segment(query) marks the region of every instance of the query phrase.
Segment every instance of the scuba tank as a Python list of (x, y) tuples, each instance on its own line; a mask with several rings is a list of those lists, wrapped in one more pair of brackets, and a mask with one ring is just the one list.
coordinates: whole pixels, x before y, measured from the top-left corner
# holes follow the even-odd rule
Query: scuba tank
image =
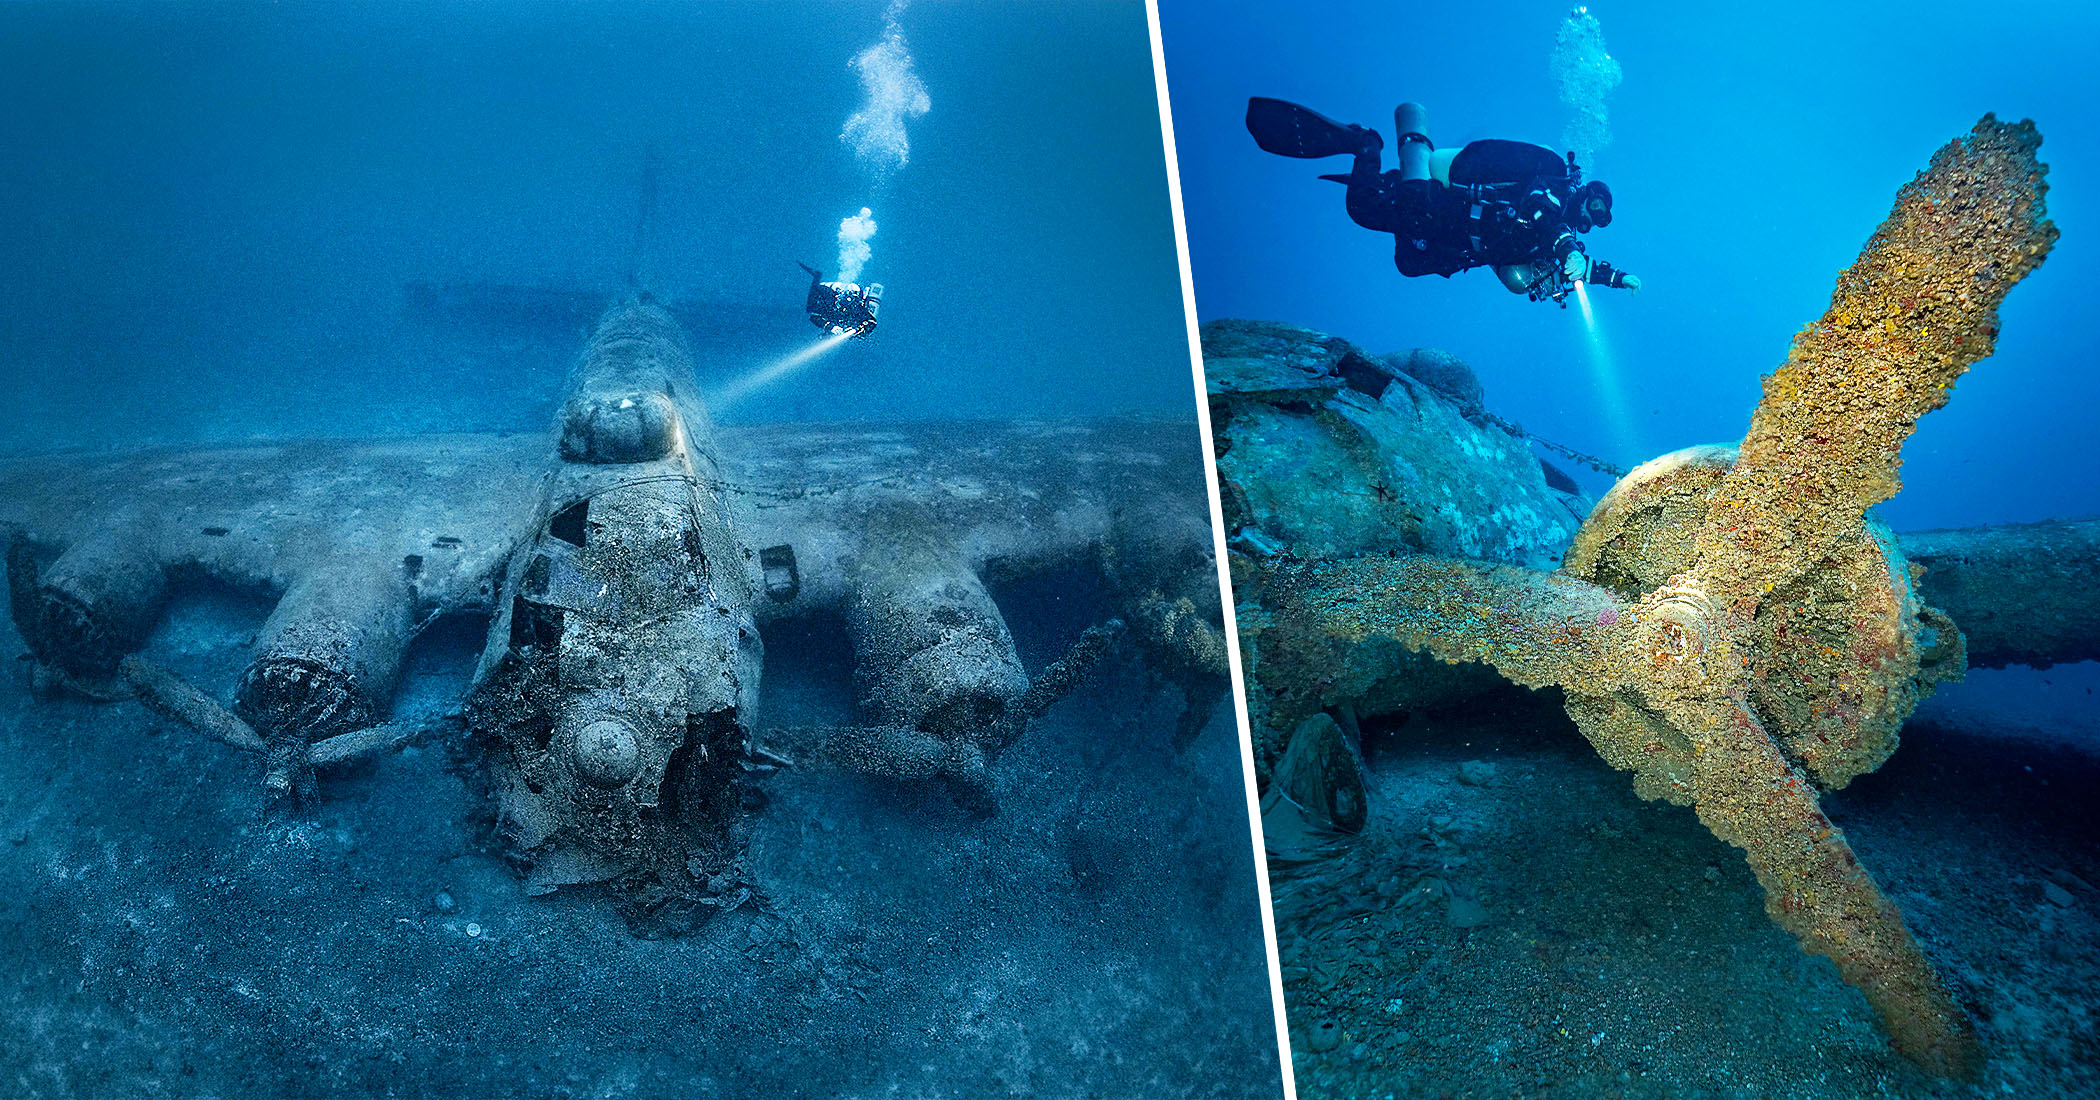
[(1431, 180), (1430, 157), (1435, 148), (1429, 137), (1426, 106), (1413, 102), (1405, 102), (1396, 107), (1394, 112), (1396, 155), (1402, 180)]

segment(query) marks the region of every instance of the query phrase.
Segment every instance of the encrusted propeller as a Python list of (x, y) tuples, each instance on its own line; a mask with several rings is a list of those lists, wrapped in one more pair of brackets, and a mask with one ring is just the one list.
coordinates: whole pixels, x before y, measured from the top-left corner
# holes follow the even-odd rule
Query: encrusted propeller
[[(1638, 793), (1692, 806), (1714, 834), (1744, 850), (1767, 895), (1767, 913), (1865, 993), (1900, 1052), (1931, 1071), (1960, 1076), (1974, 1063), (1976, 1041), (1968, 1018), (1818, 801), (1817, 783), (1835, 788), (1882, 763), (1921, 696), (1965, 668), (1959, 634), (1945, 616), (1917, 601), (1907, 563), (1867, 508), (1895, 495), (1901, 447), (1922, 415), (1944, 404), (1955, 379), (1992, 349), (1999, 303), (2053, 245), (2035, 127), (1985, 118), (1900, 191), (1893, 212), (1839, 281), (1828, 312), (1796, 338), (1788, 362), (1766, 380), (1762, 399), (1740, 448), (1699, 448), (1659, 458), (1624, 478), (1591, 514), (1558, 573), (1433, 558), (1367, 558), (1315, 566), (1272, 580), (1260, 646), (1269, 655), (1344, 649), (1372, 655), (1387, 640), (1452, 661), (1483, 662), (1525, 686), (1563, 686), (1571, 718), (1609, 763), (1634, 773)], [(1298, 688), (1277, 688), (1275, 720), (1320, 704)]]

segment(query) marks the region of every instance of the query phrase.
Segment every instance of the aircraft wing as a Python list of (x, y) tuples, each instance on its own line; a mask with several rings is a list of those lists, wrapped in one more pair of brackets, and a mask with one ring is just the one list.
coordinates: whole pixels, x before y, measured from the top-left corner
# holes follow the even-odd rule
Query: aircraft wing
[(1209, 564), (1210, 532), (1199, 439), (1191, 423), (1133, 420), (755, 426), (724, 434), (724, 496), (746, 545), (755, 549), (783, 545), (794, 548), (801, 593), (774, 613), (835, 605), (847, 596), (846, 580), (864, 557), (935, 548), (955, 552), (969, 567), (995, 576), (1071, 559), (1094, 548), (1177, 542)]
[[(537, 532), (544, 481), (556, 458), (544, 433), (440, 435), (389, 440), (318, 440), (131, 452), (76, 452), (27, 457), (0, 464), (0, 535), (25, 538), (46, 561), (82, 547), (88, 570), (131, 563), (282, 593), (314, 571), (354, 558), (402, 571), (419, 611), (489, 611), (509, 557)], [(1191, 424), (1141, 420), (757, 425), (725, 433), (722, 493), (756, 579), (762, 547), (793, 546), (802, 582), (799, 595), (764, 609), (777, 616), (835, 604), (846, 596), (843, 579), (863, 555), (895, 553), (901, 542), (953, 551), (973, 568), (1028, 569), (1072, 557), (1117, 535), (1192, 537), (1209, 552), (1198, 440)]]
[(344, 558), (383, 559), (403, 571), (421, 608), (486, 610), (504, 562), (532, 531), (549, 448), (545, 433), (440, 435), (390, 440), (316, 440), (133, 452), (71, 452), (22, 458), (0, 465), (0, 534), (23, 537), (47, 555), (77, 548), (111, 559), (141, 559), (169, 572), (198, 572), (235, 584), (281, 592), (314, 569)]

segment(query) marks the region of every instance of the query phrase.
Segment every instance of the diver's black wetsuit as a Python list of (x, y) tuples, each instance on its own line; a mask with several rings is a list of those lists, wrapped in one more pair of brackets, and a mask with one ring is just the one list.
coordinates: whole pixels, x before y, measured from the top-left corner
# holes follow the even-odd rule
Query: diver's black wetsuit
[(812, 278), (806, 298), (806, 311), (815, 325), (823, 326), (826, 322), (819, 318), (837, 316), (840, 305), (840, 293), (837, 288), (824, 282), (820, 270), (798, 263)]
[[(1382, 138), (1369, 128), (1342, 124), (1294, 103), (1255, 96), (1248, 101), (1247, 128), (1258, 144), (1269, 153), (1303, 159), (1349, 154), (1354, 158), (1350, 173), (1320, 177), (1347, 185), (1346, 208), (1352, 220), (1368, 229), (1394, 234), (1396, 268), (1405, 276), (1450, 275), (1473, 267), (1493, 266), (1509, 288), (1537, 299), (1563, 300), (1578, 280), (1637, 290), (1639, 279), (1589, 259), (1577, 235), (1611, 223), (1610, 190), (1598, 182), (1583, 183), (1573, 163), (1538, 145), (1497, 139), (1470, 142), (1447, 159), (1430, 159), (1435, 150), (1424, 133), (1410, 130), (1400, 133), (1400, 161), (1412, 171), (1381, 171)], [(1427, 123), (1419, 105), (1408, 104), (1395, 114), (1410, 111), (1414, 126)]]
[(1356, 153), (1354, 165), (1347, 178), (1346, 208), (1351, 219), (1367, 229), (1395, 235), (1395, 264), (1401, 274), (1411, 277), (1432, 274), (1449, 276), (1479, 263), (1469, 257), (1463, 240), (1451, 231), (1465, 220), (1465, 197), (1430, 180), (1402, 180), (1398, 169), (1381, 172), (1379, 150), (1374, 148)]
[(849, 332), (855, 335), (864, 335), (875, 328), (873, 296), (880, 293), (880, 286), (854, 292), (841, 283), (824, 281), (820, 270), (798, 263), (812, 278), (804, 306), (812, 324), (829, 332)]
[[(1398, 169), (1380, 172), (1380, 147), (1373, 145), (1356, 153), (1352, 170), (1346, 178), (1348, 214), (1359, 226), (1395, 235), (1395, 265), (1403, 276), (1448, 275), (1481, 265), (1518, 265), (1565, 258), (1554, 251), (1575, 239), (1565, 211), (1572, 190), (1564, 164), (1549, 150), (1522, 142), (1475, 142), (1459, 155), (1463, 157), (1477, 146), (1497, 146), (1483, 151), (1505, 175), (1526, 173), (1523, 179), (1448, 185), (1434, 180), (1403, 180)], [(1550, 175), (1536, 173), (1546, 165), (1559, 169)]]

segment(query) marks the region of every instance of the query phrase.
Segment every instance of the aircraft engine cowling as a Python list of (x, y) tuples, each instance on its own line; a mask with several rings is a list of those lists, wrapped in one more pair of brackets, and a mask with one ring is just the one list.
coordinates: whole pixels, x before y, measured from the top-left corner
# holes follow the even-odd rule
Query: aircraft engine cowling
[(287, 589), (262, 628), (255, 657), (244, 672), (235, 694), (235, 711), (269, 739), (281, 730), (311, 742), (373, 724), (385, 715), (413, 629), (414, 597), (406, 576), (396, 563), (346, 560), (316, 568)]
[(110, 524), (66, 549), (39, 577), (32, 552), (25, 543), (10, 551), (8, 565), (14, 618), (28, 647), (37, 660), (70, 676), (94, 678), (111, 675), (122, 657), (142, 644), (158, 620), (169, 591), (165, 568), (153, 553), (150, 534), (131, 524)]
[(947, 741), (993, 738), (1009, 706), (1028, 690), (1030, 680), (1016, 652), (1012, 635), (982, 580), (965, 564), (941, 553), (871, 553), (857, 568), (847, 606), (847, 625), (854, 649), (863, 709), (879, 723), (927, 732)]

